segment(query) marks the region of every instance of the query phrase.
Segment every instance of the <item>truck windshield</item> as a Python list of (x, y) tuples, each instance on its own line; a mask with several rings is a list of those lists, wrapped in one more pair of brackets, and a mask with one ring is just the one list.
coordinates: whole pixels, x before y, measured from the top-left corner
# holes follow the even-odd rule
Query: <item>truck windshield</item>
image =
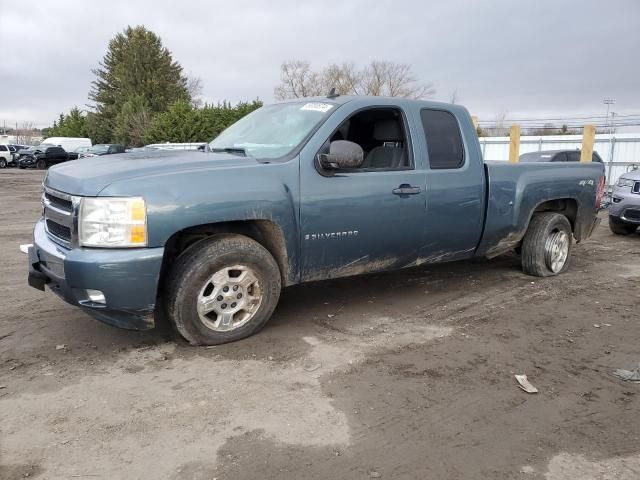
[(214, 151), (240, 152), (255, 158), (273, 159), (286, 155), (296, 148), (311, 131), (330, 114), (335, 107), (335, 104), (323, 102), (295, 102), (263, 106), (244, 117), (226, 129), (208, 145)]

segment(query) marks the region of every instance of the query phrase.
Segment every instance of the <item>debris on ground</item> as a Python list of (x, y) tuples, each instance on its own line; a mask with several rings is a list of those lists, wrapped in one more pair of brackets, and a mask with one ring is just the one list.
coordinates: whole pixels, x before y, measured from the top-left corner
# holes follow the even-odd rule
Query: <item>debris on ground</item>
[(633, 371), (621, 369), (614, 370), (613, 375), (623, 380), (623, 381), (627, 381), (636, 383), (640, 383), (640, 364), (639, 367)]
[(308, 372), (312, 372), (320, 368), (322, 364), (318, 363), (307, 367), (304, 367), (304, 370)]
[(66, 344), (59, 344), (61, 345), (56, 345), (56, 350), (62, 350), (66, 349)]
[(515, 375), (515, 377), (521, 389), (528, 393), (538, 393), (538, 389), (535, 387), (528, 381), (527, 376), (522, 374), (523, 375)]

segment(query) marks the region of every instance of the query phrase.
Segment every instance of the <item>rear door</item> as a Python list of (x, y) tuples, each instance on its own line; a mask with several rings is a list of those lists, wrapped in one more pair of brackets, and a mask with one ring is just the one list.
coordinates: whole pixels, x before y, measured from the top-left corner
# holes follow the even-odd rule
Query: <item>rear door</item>
[(434, 263), (471, 257), (481, 238), (484, 220), (485, 198), (485, 173), (473, 127), (470, 122), (463, 123), (458, 119), (466, 119), (465, 114), (461, 111), (436, 108), (422, 108), (417, 112), (418, 120), (422, 128), (419, 138), (421, 155), (427, 168), (425, 231), (419, 255), (418, 263)]

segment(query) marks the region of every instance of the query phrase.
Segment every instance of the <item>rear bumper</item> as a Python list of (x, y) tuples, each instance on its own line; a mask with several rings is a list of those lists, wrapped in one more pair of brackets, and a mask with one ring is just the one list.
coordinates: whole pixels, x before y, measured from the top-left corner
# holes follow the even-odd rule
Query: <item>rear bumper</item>
[[(125, 329), (144, 330), (154, 328), (154, 316), (158, 284), (164, 248), (125, 249), (99, 249), (79, 248), (68, 250), (51, 241), (44, 230), (44, 223), (41, 219), (34, 228), (34, 243), (28, 252), (29, 273), (28, 284), (43, 291), (47, 285), (50, 290), (67, 302), (78, 307), (95, 318), (105, 323)], [(98, 290), (103, 293), (106, 301), (103, 305), (89, 300), (87, 289)]]

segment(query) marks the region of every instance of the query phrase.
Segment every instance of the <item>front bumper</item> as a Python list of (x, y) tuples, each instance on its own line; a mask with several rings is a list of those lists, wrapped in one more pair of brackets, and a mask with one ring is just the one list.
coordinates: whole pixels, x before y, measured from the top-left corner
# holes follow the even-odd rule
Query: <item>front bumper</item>
[[(51, 240), (45, 231), (44, 220), (39, 220), (34, 229), (34, 244), (28, 249), (29, 267), (28, 284), (43, 291), (46, 285), (66, 302), (79, 307), (84, 311), (102, 322), (125, 329), (142, 330), (153, 328), (158, 285), (164, 250), (163, 248), (119, 249), (63, 248)], [(107, 303), (101, 304), (90, 301), (86, 289), (99, 290), (104, 294)]]
[(609, 205), (609, 215), (620, 219), (621, 221), (633, 224), (640, 224), (640, 193), (633, 193), (631, 187), (621, 187), (615, 186), (611, 196), (611, 202)]
[(18, 160), (16, 160), (16, 165), (22, 168), (31, 168), (35, 167), (36, 163), (36, 159), (32, 157), (28, 157), (26, 158), (22, 158)]

